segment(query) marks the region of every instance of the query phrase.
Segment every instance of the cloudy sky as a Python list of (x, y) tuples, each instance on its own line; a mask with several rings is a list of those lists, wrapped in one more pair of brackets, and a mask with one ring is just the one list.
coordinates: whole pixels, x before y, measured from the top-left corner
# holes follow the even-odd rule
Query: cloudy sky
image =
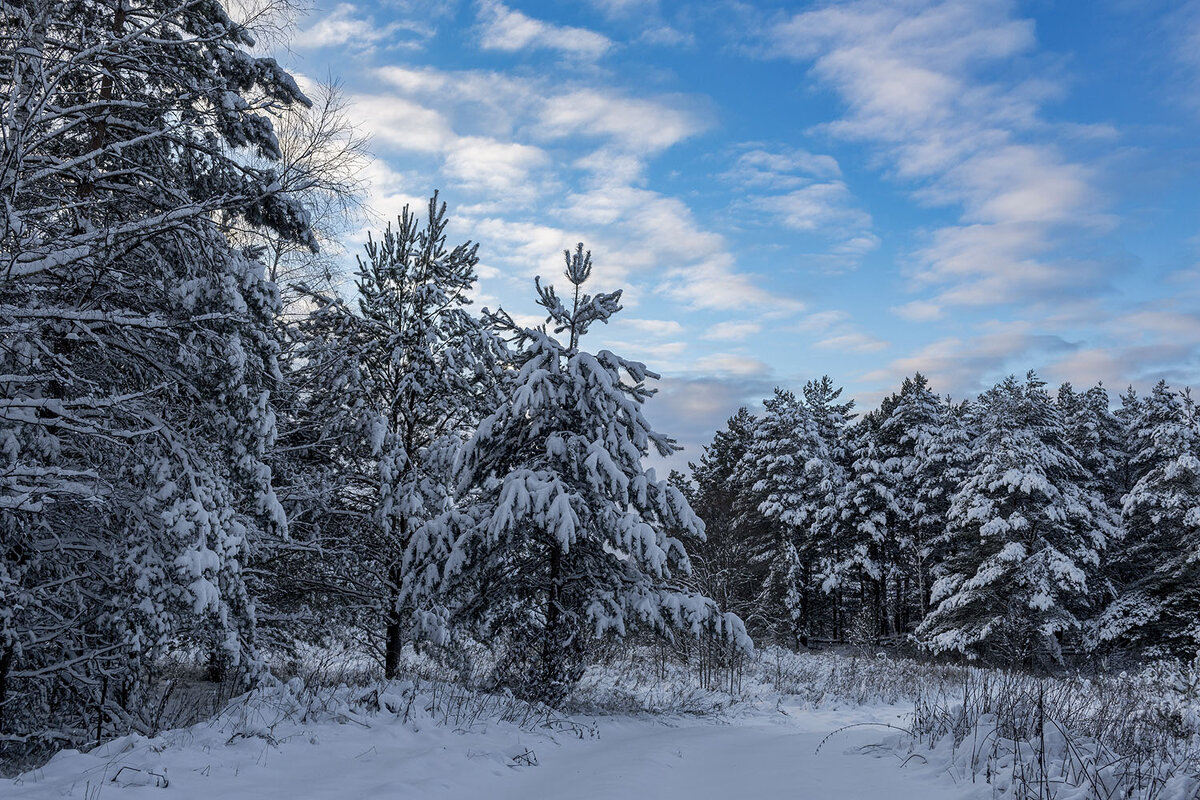
[(581, 240), (593, 251), (596, 289), (625, 288), (625, 310), (589, 343), (644, 361), (664, 376), (650, 417), (687, 446), (686, 461), (737, 406), (827, 372), (868, 407), (918, 369), (943, 393), (969, 397), (1008, 373), (1035, 368), (1052, 382), (1142, 386), (1164, 377), (1174, 384), (1198, 383), (1200, 364), (1200, 3), (1150, 0), (932, 2), (901, 0), (818, 3), (633, 0), (362, 0), (319, 0), (282, 58), (303, 78), (341, 80), (359, 126), (372, 137), (371, 205), (381, 221), (438, 187), (451, 209), (456, 235), (481, 242), (481, 304), (532, 316), (532, 276), (559, 274), (563, 249)]

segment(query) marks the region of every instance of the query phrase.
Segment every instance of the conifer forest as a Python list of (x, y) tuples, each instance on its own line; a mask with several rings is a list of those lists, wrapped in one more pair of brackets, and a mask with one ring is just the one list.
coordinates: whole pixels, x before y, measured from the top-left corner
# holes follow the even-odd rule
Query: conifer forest
[[(1026, 367), (980, 391), (961, 393), (918, 365), (864, 403), (851, 375), (778, 372), (761, 401), (743, 389), (714, 435), (684, 451), (655, 393), (670, 372), (605, 335), (645, 313), (641, 278), (598, 242), (559, 241), (540, 250), (519, 283), (489, 284), (493, 230), (448, 185), (408, 187), (426, 201), (371, 208), (372, 142), (354, 125), (354, 94), (282, 66), (296, 11), (285, 3), (208, 0), (0, 0), (0, 797), (110, 797), (161, 790), (188, 797), (719, 797), (1140, 798), (1200, 798), (1200, 412), (1185, 382), (1164, 377), (1116, 386)], [(505, 12), (545, 40), (563, 30), (578, 50), (594, 40), (494, 2), (478, 4), (480, 20)]]

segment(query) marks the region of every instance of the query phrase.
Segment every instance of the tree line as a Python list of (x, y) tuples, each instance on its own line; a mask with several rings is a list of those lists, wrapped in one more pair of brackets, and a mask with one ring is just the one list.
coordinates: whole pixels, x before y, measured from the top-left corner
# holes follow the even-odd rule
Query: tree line
[(683, 540), (703, 529), (680, 489), (641, 464), (648, 452), (673, 453), (676, 443), (651, 428), (641, 410), (655, 375), (640, 363), (585, 346), (589, 329), (620, 311), (621, 292), (590, 294), (591, 256), (581, 245), (565, 254), (565, 293), (539, 280), (533, 287), (548, 323), (525, 328), (503, 311), (472, 312), (478, 248), (446, 243), (446, 206), (434, 195), (424, 213), (407, 210), (364, 250), (351, 300), (334, 293), (330, 258), (341, 229), (330, 220), (354, 205), (361, 146), (333, 92), (303, 90), (273, 59), (252, 54), (256, 32), (279, 32), (269, 5), (240, 7), (252, 17), (235, 19), (213, 0), (20, 0), (5, 4), (0, 30), (0, 761), (128, 731), (149, 732), (160, 671), (169, 659), (203, 663), (210, 677), (244, 687), (266, 678), (266, 654), (325, 637), (358, 637), (392, 678), (406, 643), (445, 644), (454, 633), (494, 642), (497, 681), (533, 698), (557, 703), (579, 676), (587, 641), (633, 629), (713, 635), (749, 648), (742, 622), (681, 580), (690, 570)]
[(564, 254), (564, 289), (534, 281), (545, 325), (525, 327), (502, 310), (474, 312), (477, 246), (447, 242), (447, 209), (437, 196), (367, 241), (349, 299), (334, 291), (333, 269), (344, 231), (335, 219), (354, 207), (362, 148), (332, 90), (305, 91), (272, 59), (251, 53), (256, 33), (271, 35), (270, 2), (235, 20), (216, 0), (12, 0), (0, 20), (0, 759), (152, 728), (150, 700), (168, 659), (202, 662), (210, 677), (244, 687), (267, 677), (267, 655), (328, 637), (355, 637), (393, 678), (405, 646), (450, 647), (466, 638), (493, 644), (495, 681), (529, 697), (558, 703), (582, 673), (591, 642), (640, 630), (660, 636), (713, 637), (729, 648), (750, 649), (749, 633), (789, 642), (911, 636), (930, 649), (1006, 660), (1059, 659), (1063, 648), (1138, 648), (1180, 654), (1196, 643), (1197, 474), (1194, 406), (1164, 386), (1110, 414), (1102, 389), (1050, 398), (1039, 381), (1007, 381), (968, 405), (935, 398), (920, 376), (858, 421), (828, 378), (769, 398), (759, 418), (741, 411), (695, 464), (692, 480), (660, 478), (642, 459), (678, 450), (642, 413), (656, 375), (640, 363), (587, 345), (589, 330), (620, 312), (621, 292), (589, 294), (592, 259), (582, 244)]
[(1200, 418), (1190, 394), (1159, 382), (1145, 398), (1130, 388), (1115, 407), (1102, 384), (1079, 393), (1067, 382), (1053, 394), (1032, 371), (1022, 380), (1011, 376), (971, 401), (955, 403), (934, 393), (925, 377), (916, 373), (876, 409), (857, 417), (829, 377), (806, 383), (800, 393), (777, 388), (756, 417), (743, 407), (717, 434), (687, 477), (675, 475), (707, 525), (707, 540), (694, 551), (697, 586), (743, 618), (754, 636), (802, 645), (815, 639), (872, 645), (886, 640), (914, 645), (924, 651), (1031, 669), (1063, 664), (1065, 657), (1093, 655), (1194, 658), (1200, 648)]

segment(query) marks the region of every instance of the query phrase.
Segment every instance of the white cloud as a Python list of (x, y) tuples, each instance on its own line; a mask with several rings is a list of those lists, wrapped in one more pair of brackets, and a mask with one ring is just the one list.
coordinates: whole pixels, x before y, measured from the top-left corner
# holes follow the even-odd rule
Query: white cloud
[(425, 153), (440, 153), (452, 144), (457, 138), (445, 116), (438, 111), (401, 97), (390, 95), (355, 94), (350, 96), (347, 108), (358, 126), (370, 135), (373, 143), (382, 144), (390, 148)]
[(1106, 271), (1097, 263), (1062, 264), (1056, 254), (1063, 239), (1093, 236), (1113, 223), (1101, 210), (1094, 169), (1066, 158), (1046, 135), (1052, 128), (1039, 117), (1040, 105), (1063, 90), (1052, 80), (1003, 81), (984, 78), (984, 73), (1022, 57), (1036, 44), (1032, 21), (1012, 18), (1012, 5), (1004, 0), (916, 0), (904, 3), (859, 0), (793, 15), (769, 31), (769, 50), (774, 56), (812, 61), (814, 75), (837, 90), (847, 106), (847, 115), (823, 127), (834, 136), (873, 143), (890, 166), (893, 177), (912, 184), (915, 198), (925, 203), (960, 207), (960, 223), (933, 231), (928, 244), (916, 254), (914, 277), (920, 285), (940, 291), (934, 300), (941, 304), (1017, 302), (1063, 287), (1069, 272), (1070, 289), (1077, 293), (1100, 291)]
[(817, 237), (822, 243), (814, 253), (801, 256), (802, 260), (825, 272), (838, 273), (857, 268), (863, 258), (879, 246), (879, 239), (871, 230), (873, 222), (870, 214), (858, 206), (857, 200), (841, 180), (808, 184), (784, 194), (753, 196), (743, 204), (781, 227)]
[(912, 322), (925, 322), (940, 319), (944, 316), (944, 309), (937, 303), (919, 300), (916, 300), (894, 307), (891, 310), (903, 319)]
[(1047, 365), (1078, 349), (1077, 345), (1056, 335), (1039, 332), (1027, 321), (993, 322), (983, 325), (979, 334), (967, 337), (951, 336), (934, 341), (861, 376), (859, 381), (897, 387), (904, 377), (920, 372), (928, 377), (934, 390), (940, 393), (949, 393), (961, 399), (979, 393), (1008, 373), (1022, 374), (1032, 367), (1042, 372)]
[(800, 149), (777, 152), (756, 148), (740, 154), (733, 168), (725, 174), (726, 178), (748, 186), (765, 186), (771, 188), (791, 188), (809, 183), (814, 179), (825, 180), (841, 177), (841, 169), (836, 159), (830, 155), (816, 154)]
[(564, 221), (594, 232), (586, 241), (596, 253), (603, 254), (606, 274), (615, 272), (619, 280), (632, 276), (655, 276), (655, 291), (694, 308), (729, 310), (757, 307), (767, 313), (792, 313), (802, 305), (792, 298), (779, 296), (762, 288), (755, 277), (739, 271), (725, 238), (701, 227), (686, 203), (679, 199), (632, 186), (603, 185), (591, 190), (570, 194), (558, 212)]
[(843, 310), (832, 309), (810, 314), (800, 319), (791, 327), (795, 330), (806, 332), (823, 332), (829, 330), (835, 326), (849, 321), (851, 317), (849, 313)]
[(654, 371), (661, 372), (666, 366), (663, 362), (670, 362), (685, 352), (687, 348), (687, 343), (682, 341), (655, 342), (645, 341), (632, 342), (617, 340), (605, 340), (605, 346), (628, 358), (634, 358), (644, 362)]
[(593, 89), (581, 89), (549, 97), (539, 116), (539, 128), (543, 134), (555, 139), (580, 137), (608, 138), (630, 152), (648, 154), (659, 152), (706, 129), (708, 123), (696, 112), (670, 103), (622, 96), (609, 91)]
[(840, 352), (863, 353), (878, 352), (889, 347), (890, 343), (863, 333), (856, 332), (837, 335), (822, 339), (814, 344), (814, 348)]
[(756, 322), (740, 321), (725, 321), (714, 325), (701, 337), (710, 340), (741, 341), (759, 333), (762, 329), (762, 324)]
[(648, 44), (670, 47), (691, 47), (696, 41), (694, 36), (670, 25), (662, 24), (646, 27), (639, 36), (637, 41)]
[(718, 353), (699, 358), (691, 364), (691, 372), (710, 375), (744, 377), (763, 377), (771, 374), (771, 369), (766, 363), (759, 359), (745, 354), (729, 353)]
[(612, 323), (615, 330), (627, 327), (648, 336), (660, 338), (683, 335), (685, 329), (678, 321), (672, 320), (644, 319), (619, 317)]
[(511, 52), (529, 49), (548, 49), (558, 51), (568, 56), (591, 61), (598, 59), (612, 48), (613, 42), (603, 35), (583, 28), (560, 26), (530, 17), (495, 0), (483, 0), (479, 4), (479, 18), (481, 45), (484, 49)]
[(755, 198), (752, 202), (753, 206), (772, 215), (783, 225), (794, 230), (807, 231), (837, 231), (870, 229), (872, 222), (870, 214), (854, 206), (854, 199), (845, 184), (840, 181), (826, 183), (814, 183), (786, 194)]
[[(359, 50), (369, 49), (378, 44), (386, 43), (392, 46), (419, 47), (433, 32), (431, 28), (395, 20), (385, 25), (378, 24), (371, 16), (361, 15), (357, 6), (350, 3), (341, 3), (328, 15), (319, 19), (311, 25), (296, 32), (289, 43), (296, 48), (346, 47)], [(401, 37), (400, 33), (408, 33), (407, 38)]]
[(598, 8), (608, 16), (618, 17), (636, 13), (640, 15), (657, 12), (660, 0), (587, 0), (590, 4)]
[(532, 173), (547, 166), (550, 162), (547, 154), (539, 148), (514, 142), (503, 142), (483, 137), (459, 137), (447, 153), (443, 168), (445, 174), (460, 185), (469, 185), (472, 190), (485, 192), (491, 201), (499, 204), (530, 203), (538, 197), (539, 190), (530, 177)]

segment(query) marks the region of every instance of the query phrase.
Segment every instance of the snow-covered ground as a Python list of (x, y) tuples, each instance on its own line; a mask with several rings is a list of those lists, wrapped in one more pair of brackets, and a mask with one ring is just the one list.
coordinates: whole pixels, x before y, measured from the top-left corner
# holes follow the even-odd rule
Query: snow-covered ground
[(1151, 667), (1132, 675), (1043, 677), (851, 653), (793, 653), (773, 647), (761, 651), (722, 689), (702, 686), (686, 662), (656, 661), (657, 649), (632, 647), (590, 667), (570, 699), (574, 712), (566, 715), (504, 695), (465, 688), (436, 660), (406, 650), (405, 679), (381, 683), (354, 652), (318, 650), (301, 656), (299, 674), (285, 683), (273, 680), (233, 701), (214, 719), (153, 737), (126, 736), (87, 752), (63, 751), (46, 765), (0, 785), (0, 798), (197, 798), (456, 798), (685, 799), (722, 798), (930, 798), (1006, 798), (1200, 800), (1200, 664)]
[(981, 788), (929, 767), (918, 757), (903, 765), (894, 749), (871, 747), (886, 737), (887, 729), (873, 726), (854, 727), (821, 741), (840, 726), (863, 722), (897, 723), (907, 709), (892, 705), (821, 711), (784, 703), (777, 707), (756, 706), (729, 718), (640, 716), (592, 718), (575, 717), (579, 731), (524, 730), (513, 724), (492, 722), (469, 731), (383, 713), (366, 718), (350, 715), (307, 724), (288, 722), (248, 736), (233, 734), (244, 727), (231, 718), (165, 734), (155, 739), (124, 737), (86, 754), (70, 751), (0, 789), (5, 798), (150, 798), (160, 796), (182, 800), (224, 798), (482, 798), (661, 799), (750, 798), (970, 798)]

